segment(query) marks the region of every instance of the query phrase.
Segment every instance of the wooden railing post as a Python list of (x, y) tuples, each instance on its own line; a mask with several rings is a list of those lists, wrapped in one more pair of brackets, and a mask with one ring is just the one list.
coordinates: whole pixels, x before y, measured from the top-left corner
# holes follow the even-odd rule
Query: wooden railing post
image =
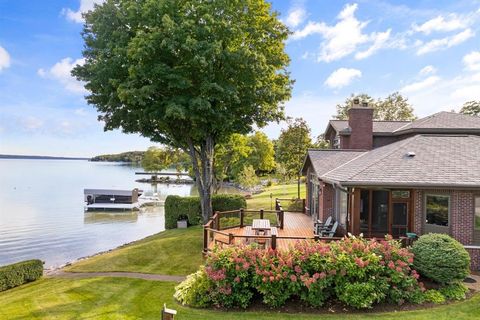
[(271, 248), (274, 250), (276, 249), (277, 243), (276, 244), (277, 240), (277, 236), (274, 234), (272, 234), (271, 244)]
[(234, 235), (231, 233), (230, 232), (228, 236), (229, 240), (228, 238), (228, 243), (229, 245), (233, 244), (234, 240)]
[(243, 228), (244, 226), (244, 210), (242, 207), (240, 210), (240, 228)]
[(208, 251), (208, 229), (205, 225), (203, 231), (203, 252), (206, 254)]
[(302, 199), (302, 212), (305, 213), (306, 213), (306, 199)]
[(216, 230), (220, 230), (220, 216), (218, 211), (216, 211), (215, 214), (215, 222)]
[(264, 210), (262, 209), (260, 209), (260, 219), (264, 219)]
[(280, 218), (281, 216), (280, 221), (280, 229), (283, 229), (284, 227), (284, 212), (282, 209), (280, 212)]

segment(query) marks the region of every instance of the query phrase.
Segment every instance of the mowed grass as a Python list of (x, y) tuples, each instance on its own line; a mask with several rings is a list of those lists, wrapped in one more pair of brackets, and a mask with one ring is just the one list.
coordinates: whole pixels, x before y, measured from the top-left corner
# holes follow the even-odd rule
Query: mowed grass
[(350, 314), (311, 314), (297, 313), (293, 314), (270, 312), (231, 311), (227, 312), (187, 308), (177, 304), (173, 298), (175, 283), (122, 278), (106, 278), (102, 277), (78, 280), (62, 279), (45, 279), (0, 293), (0, 319), (5, 320), (36, 319), (129, 319), (161, 319), (161, 309), (164, 303), (169, 307), (178, 310), (177, 319), (207, 319), (211, 320), (240, 319), (273, 319), (277, 320), (290, 319), (400, 319), (404, 320), (425, 319), (439, 320), (454, 319), (480, 319), (480, 294), (467, 301), (420, 311), (387, 313), (379, 314), (366, 313)]
[[(256, 209), (275, 210), (275, 198), (283, 198), (290, 199), (298, 197), (298, 187), (297, 182), (293, 184), (279, 185), (275, 185), (267, 188), (262, 192), (258, 194), (252, 196), (252, 198), (247, 200), (247, 209)], [(300, 183), (300, 198), (305, 198), (306, 193), (305, 189), (305, 183)]]
[(178, 229), (170, 230), (151, 236), (108, 253), (102, 254), (76, 263), (66, 268), (65, 271), (78, 272), (108, 272), (112, 271), (137, 272), (157, 274), (178, 275), (185, 275), (196, 271), (203, 262), (202, 252), (203, 240), (202, 228), (199, 226), (186, 229)]

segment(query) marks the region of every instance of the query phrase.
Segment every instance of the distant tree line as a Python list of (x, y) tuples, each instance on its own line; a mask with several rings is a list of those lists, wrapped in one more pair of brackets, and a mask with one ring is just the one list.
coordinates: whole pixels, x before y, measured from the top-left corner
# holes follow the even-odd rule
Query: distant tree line
[(99, 155), (94, 157), (90, 159), (90, 161), (99, 162), (118, 162), (133, 163), (140, 164), (143, 159), (145, 152), (146, 151), (128, 151), (130, 152), (125, 152), (117, 154), (111, 154)]

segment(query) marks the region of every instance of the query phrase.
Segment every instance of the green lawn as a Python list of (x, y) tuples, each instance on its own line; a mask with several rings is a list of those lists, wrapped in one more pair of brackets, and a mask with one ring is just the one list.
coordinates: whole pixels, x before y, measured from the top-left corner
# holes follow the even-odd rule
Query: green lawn
[(83, 272), (95, 272), (124, 271), (150, 273), (174, 275), (185, 275), (196, 271), (203, 262), (202, 254), (203, 242), (202, 228), (199, 226), (193, 228), (168, 230), (136, 242), (111, 252), (93, 257), (89, 259), (78, 262), (65, 269), (66, 271)]
[[(297, 198), (298, 194), (298, 186), (295, 182), (295, 184), (279, 185), (275, 185), (267, 188), (261, 193), (252, 196), (252, 199), (247, 199), (247, 205), (248, 209), (262, 209), (268, 210), (275, 209), (275, 198)], [(300, 198), (305, 198), (305, 184), (301, 182), (300, 187)]]
[(480, 319), (480, 294), (470, 300), (454, 304), (421, 311), (378, 314), (355, 314), (351, 315), (339, 314), (320, 315), (310, 314), (288, 314), (273, 312), (224, 312), (185, 308), (175, 303), (172, 296), (174, 291), (175, 283), (150, 281), (122, 278), (92, 278), (80, 280), (54, 279), (45, 279), (7, 291), (0, 293), (0, 320), (23, 319), (148, 319), (160, 319), (160, 310), (165, 302), (168, 306), (178, 311), (177, 319), (207, 319), (211, 320), (240, 319), (331, 319), (400, 319), (404, 320), (423, 319)]
[[(70, 279), (48, 278), (0, 293), (0, 319), (141, 319), (160, 319), (160, 312), (164, 303), (178, 311), (177, 319), (256, 319), (273, 319), (277, 320), (288, 319), (399, 319), (405, 320), (422, 319), (440, 320), (445, 319), (480, 319), (480, 294), (467, 301), (421, 311), (377, 314), (366, 313), (352, 314), (290, 314), (273, 312), (254, 312), (246, 311), (224, 312), (189, 308), (178, 305), (173, 299), (175, 283), (123, 278), (96, 277), (87, 279)], [(203, 260), (201, 255), (202, 241), (201, 226), (187, 229), (171, 230), (147, 238), (109, 253), (94, 257), (76, 264), (68, 268), (69, 271), (85, 272), (126, 271), (178, 275), (185, 275), (196, 270)]]

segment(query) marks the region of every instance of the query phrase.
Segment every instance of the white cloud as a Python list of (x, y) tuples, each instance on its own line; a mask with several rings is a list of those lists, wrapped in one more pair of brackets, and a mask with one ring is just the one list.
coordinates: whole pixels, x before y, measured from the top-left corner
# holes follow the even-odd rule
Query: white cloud
[(316, 34), (320, 34), (323, 38), (317, 60), (327, 62), (335, 61), (351, 54), (356, 51), (359, 46), (370, 44), (370, 47), (361, 52), (357, 53), (356, 58), (361, 59), (365, 58), (382, 48), (387, 46), (387, 43), (390, 36), (390, 30), (383, 32), (375, 32), (368, 34), (363, 33), (363, 29), (368, 25), (368, 21), (360, 21), (355, 17), (355, 13), (358, 8), (358, 4), (347, 4), (337, 16), (338, 22), (334, 25), (328, 25), (323, 22), (314, 22), (310, 21), (304, 28), (296, 31), (291, 37), (292, 40), (298, 40)]
[(302, 7), (298, 6), (296, 7), (295, 7), (290, 10), (285, 22), (290, 27), (294, 28), (296, 27), (305, 21), (307, 15), (306, 10)]
[(72, 69), (77, 65), (83, 65), (86, 61), (83, 59), (78, 59), (74, 61), (72, 58), (67, 57), (58, 62), (48, 70), (40, 69), (36, 72), (43, 78), (52, 79), (59, 81), (67, 90), (76, 93), (85, 93), (86, 91), (82, 82), (76, 80), (71, 74)]
[(358, 61), (359, 60), (369, 57), (377, 51), (387, 46), (386, 44), (390, 37), (391, 31), (391, 29), (388, 29), (388, 30), (384, 32), (372, 33), (369, 38), (373, 41), (373, 44), (366, 50), (359, 52), (356, 53), (355, 57)]
[(357, 69), (347, 68), (340, 68), (336, 70), (326, 79), (327, 80), (323, 83), (328, 87), (337, 89), (345, 86), (350, 84), (355, 78), (360, 78), (362, 75), (361, 71)]
[(412, 28), (414, 31), (423, 33), (427, 35), (433, 32), (446, 32), (458, 30), (466, 28), (468, 23), (468, 20), (454, 14), (450, 14), (447, 18), (441, 15), (429, 20), (424, 23), (420, 25), (414, 24)]
[(417, 55), (422, 55), (427, 53), (445, 49), (458, 45), (464, 42), (474, 36), (476, 34), (469, 28), (454, 35), (432, 40), (421, 45), (417, 51)]
[(88, 114), (86, 110), (83, 108), (79, 108), (74, 110), (74, 114), (81, 116), (86, 116)]
[(439, 81), (440, 81), (440, 77), (436, 76), (430, 76), (423, 80), (416, 82), (410, 84), (403, 87), (400, 91), (406, 93), (414, 92), (422, 90), (429, 88), (435, 84)]
[(10, 65), (10, 56), (8, 52), (1, 46), (0, 47), (0, 72), (4, 69), (8, 68)]
[(428, 65), (426, 66), (420, 70), (419, 75), (423, 76), (427, 75), (434, 74), (438, 71), (437, 70), (434, 66), (430, 65)]
[(36, 117), (32, 116), (28, 116), (28, 117), (21, 119), (21, 123), (24, 129), (25, 129), (28, 131), (34, 131), (41, 128), (43, 126), (44, 122), (40, 119)]
[(83, 16), (82, 18), (82, 13), (84, 13), (94, 9), (94, 5), (97, 4), (101, 4), (106, 0), (80, 0), (80, 6), (78, 10), (77, 11), (73, 11), (73, 10), (69, 8), (65, 8), (62, 10), (62, 14), (66, 16), (68, 20), (78, 23), (83, 23), (84, 21)]
[(463, 61), (465, 65), (467, 70), (474, 71), (480, 71), (480, 51), (473, 51), (463, 57)]

